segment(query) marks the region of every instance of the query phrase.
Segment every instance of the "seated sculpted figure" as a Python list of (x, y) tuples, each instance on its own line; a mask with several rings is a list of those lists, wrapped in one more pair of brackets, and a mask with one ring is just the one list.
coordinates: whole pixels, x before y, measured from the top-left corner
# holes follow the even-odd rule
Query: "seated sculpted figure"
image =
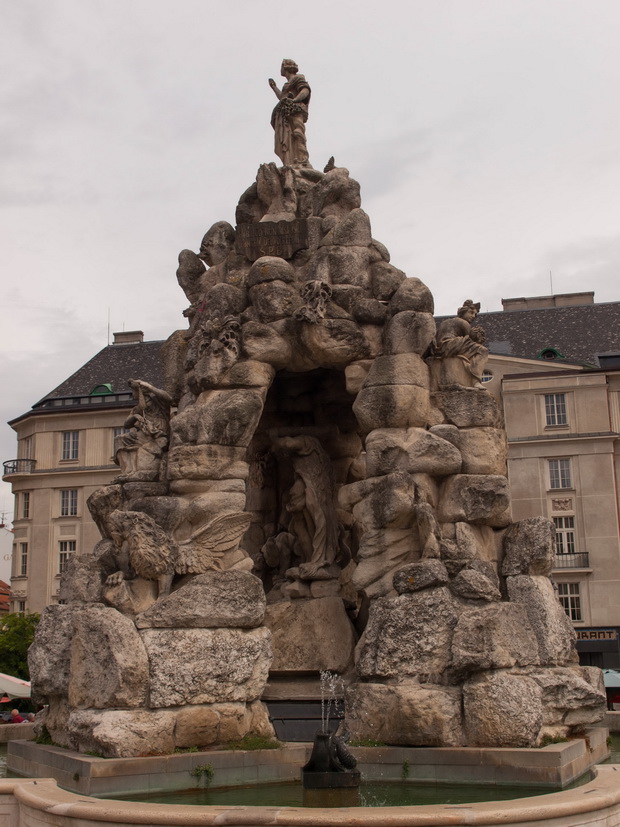
[(115, 437), (114, 452), (114, 461), (120, 466), (122, 474), (115, 481), (122, 482), (128, 479), (153, 481), (158, 479), (161, 458), (168, 445), (171, 398), (168, 393), (142, 380), (130, 380), (129, 384), (133, 391), (137, 402), (123, 425), (130, 430)]
[(274, 80), (270, 78), (269, 83), (279, 101), (273, 111), (271, 122), (275, 133), (275, 152), (285, 166), (309, 166), (309, 157), (306, 143), (305, 124), (308, 118), (308, 105), (310, 101), (311, 89), (304, 76), (298, 73), (298, 67), (294, 60), (284, 59), (281, 66), (281, 75), (287, 79), (280, 91)]
[[(484, 344), (486, 340), (486, 335), (481, 327), (472, 325), (478, 314), (481, 305), (468, 298), (457, 311), (457, 317), (444, 320), (438, 328), (432, 354), (435, 360), (446, 360), (455, 358), (460, 360), (470, 380), (467, 384), (476, 387), (482, 387), (482, 372), (488, 357), (488, 351)], [(453, 381), (458, 384), (465, 384), (458, 381), (458, 377), (453, 377)], [(448, 384), (447, 377), (443, 376), (443, 383)]]

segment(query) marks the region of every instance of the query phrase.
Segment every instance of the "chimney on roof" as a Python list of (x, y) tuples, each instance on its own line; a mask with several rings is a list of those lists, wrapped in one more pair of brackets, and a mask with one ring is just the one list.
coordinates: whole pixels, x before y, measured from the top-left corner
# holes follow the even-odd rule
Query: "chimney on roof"
[(533, 297), (526, 297), (502, 299), (503, 311), (539, 309), (545, 308), (590, 305), (594, 304), (594, 292), (585, 292), (581, 292)]
[(144, 335), (143, 331), (125, 331), (121, 332), (117, 332), (113, 333), (113, 345), (135, 343), (142, 343), (144, 340)]

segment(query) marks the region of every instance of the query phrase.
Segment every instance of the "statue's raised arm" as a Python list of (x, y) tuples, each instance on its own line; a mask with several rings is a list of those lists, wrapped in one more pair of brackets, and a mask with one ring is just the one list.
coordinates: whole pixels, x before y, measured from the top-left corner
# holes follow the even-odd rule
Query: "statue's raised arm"
[(304, 76), (298, 73), (298, 65), (292, 60), (286, 59), (282, 61), (281, 72), (286, 81), (280, 90), (273, 79), (269, 79), (269, 84), (279, 101), (272, 113), (271, 123), (275, 133), (275, 152), (285, 166), (310, 166), (306, 142), (305, 123), (308, 118), (308, 106), (310, 101), (311, 89)]

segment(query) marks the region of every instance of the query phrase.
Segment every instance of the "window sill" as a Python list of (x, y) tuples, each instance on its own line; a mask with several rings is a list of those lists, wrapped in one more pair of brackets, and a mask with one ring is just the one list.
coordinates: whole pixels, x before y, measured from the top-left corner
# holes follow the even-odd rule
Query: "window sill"
[(577, 491), (573, 486), (568, 488), (551, 488), (547, 489), (547, 494), (570, 493), (574, 493)]
[(69, 465), (67, 464), (78, 465), (79, 463), (79, 458), (74, 458), (76, 459), (59, 459), (59, 465)]
[(554, 431), (563, 430), (567, 431), (570, 430), (570, 426), (567, 422), (567, 424), (557, 425), (546, 425), (544, 428), (545, 431)]

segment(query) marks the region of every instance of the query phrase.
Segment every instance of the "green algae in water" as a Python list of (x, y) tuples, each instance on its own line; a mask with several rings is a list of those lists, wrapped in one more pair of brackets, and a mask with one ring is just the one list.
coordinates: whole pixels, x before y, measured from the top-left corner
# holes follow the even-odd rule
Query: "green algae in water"
[[(373, 807), (390, 806), (414, 806), (438, 804), (463, 804), (490, 801), (508, 800), (557, 792), (558, 788), (508, 785), (438, 784), (402, 782), (368, 782), (361, 785), (359, 806)], [(248, 786), (208, 789), (192, 789), (181, 791), (114, 796), (118, 800), (152, 803), (223, 806), (254, 806), (303, 807), (303, 789), (300, 782), (286, 783), (267, 783)]]

